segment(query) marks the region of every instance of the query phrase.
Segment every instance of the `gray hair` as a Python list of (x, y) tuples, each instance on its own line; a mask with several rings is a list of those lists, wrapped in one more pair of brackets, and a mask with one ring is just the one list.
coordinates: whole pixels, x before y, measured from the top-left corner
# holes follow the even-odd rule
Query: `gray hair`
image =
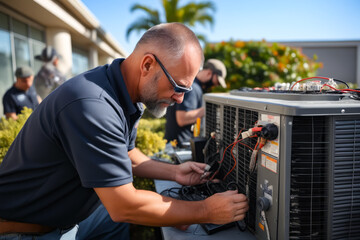
[(172, 23), (165, 23), (154, 26), (147, 30), (135, 46), (135, 50), (139, 48), (144, 45), (150, 45), (159, 50), (165, 51), (166, 55), (170, 56), (173, 58), (178, 59), (183, 55), (186, 44), (193, 44), (198, 49), (201, 54), (203, 59), (202, 49), (198, 39), (194, 33), (187, 27), (183, 24), (174, 22)]

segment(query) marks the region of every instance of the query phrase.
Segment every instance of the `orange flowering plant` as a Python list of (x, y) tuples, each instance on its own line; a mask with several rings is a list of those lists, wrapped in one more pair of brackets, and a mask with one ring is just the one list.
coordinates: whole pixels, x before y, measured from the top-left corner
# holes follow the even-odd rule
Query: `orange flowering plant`
[[(299, 49), (275, 43), (269, 43), (265, 41), (234, 41), (232, 40), (228, 42), (207, 43), (204, 48), (205, 59), (214, 58), (222, 60), (227, 68), (228, 74), (226, 78), (228, 89), (237, 89), (243, 87), (268, 87), (273, 86), (277, 82), (293, 82), (308, 77), (315, 76), (317, 68), (321, 67), (321, 63), (316, 62), (316, 56), (309, 58), (305, 55)], [(225, 91), (219, 87), (215, 87), (212, 91)]]

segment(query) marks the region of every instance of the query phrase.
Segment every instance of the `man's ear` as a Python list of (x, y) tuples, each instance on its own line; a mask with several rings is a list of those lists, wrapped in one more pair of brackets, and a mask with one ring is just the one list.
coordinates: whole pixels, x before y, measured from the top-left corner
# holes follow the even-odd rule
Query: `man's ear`
[(150, 54), (146, 54), (142, 59), (140, 68), (141, 72), (141, 76), (147, 76), (150, 72), (155, 66), (155, 59)]

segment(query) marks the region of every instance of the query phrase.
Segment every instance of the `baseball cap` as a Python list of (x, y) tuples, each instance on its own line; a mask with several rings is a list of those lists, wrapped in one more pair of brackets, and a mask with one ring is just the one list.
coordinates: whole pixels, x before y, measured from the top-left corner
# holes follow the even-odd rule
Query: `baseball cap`
[(33, 72), (31, 68), (27, 66), (20, 66), (22, 67), (18, 67), (15, 72), (15, 76), (18, 78), (26, 78), (33, 75)]
[(215, 59), (208, 59), (205, 63), (203, 67), (203, 69), (211, 69), (214, 73), (218, 75), (218, 80), (220, 85), (224, 88), (227, 88), (225, 80), (227, 72), (225, 65), (219, 60)]
[(41, 55), (39, 55), (35, 56), (35, 59), (46, 62), (52, 61), (55, 56), (57, 57), (61, 57), (60, 56), (54, 48), (50, 46), (46, 47), (42, 50), (42, 51)]

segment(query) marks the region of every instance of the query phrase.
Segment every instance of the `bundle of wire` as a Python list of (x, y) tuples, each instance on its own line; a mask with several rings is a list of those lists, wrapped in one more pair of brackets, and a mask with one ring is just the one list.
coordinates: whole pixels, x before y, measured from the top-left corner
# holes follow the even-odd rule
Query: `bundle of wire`
[[(299, 83), (307, 80), (314, 79), (319, 79), (326, 80), (328, 81), (322, 84), (319, 92), (320, 92), (324, 91), (326, 87), (327, 87), (333, 91), (335, 92), (346, 93), (355, 93), (350, 96), (354, 99), (359, 100), (360, 100), (360, 90), (358, 89), (350, 89), (349, 85), (345, 82), (341, 80), (327, 77), (315, 76), (316, 77), (311, 77), (302, 79), (297, 81), (291, 86), (290, 90), (294, 90), (292, 89)], [(343, 89), (339, 89), (335, 87), (331, 84), (328, 83), (333, 81), (338, 82), (343, 84), (348, 88)]]

